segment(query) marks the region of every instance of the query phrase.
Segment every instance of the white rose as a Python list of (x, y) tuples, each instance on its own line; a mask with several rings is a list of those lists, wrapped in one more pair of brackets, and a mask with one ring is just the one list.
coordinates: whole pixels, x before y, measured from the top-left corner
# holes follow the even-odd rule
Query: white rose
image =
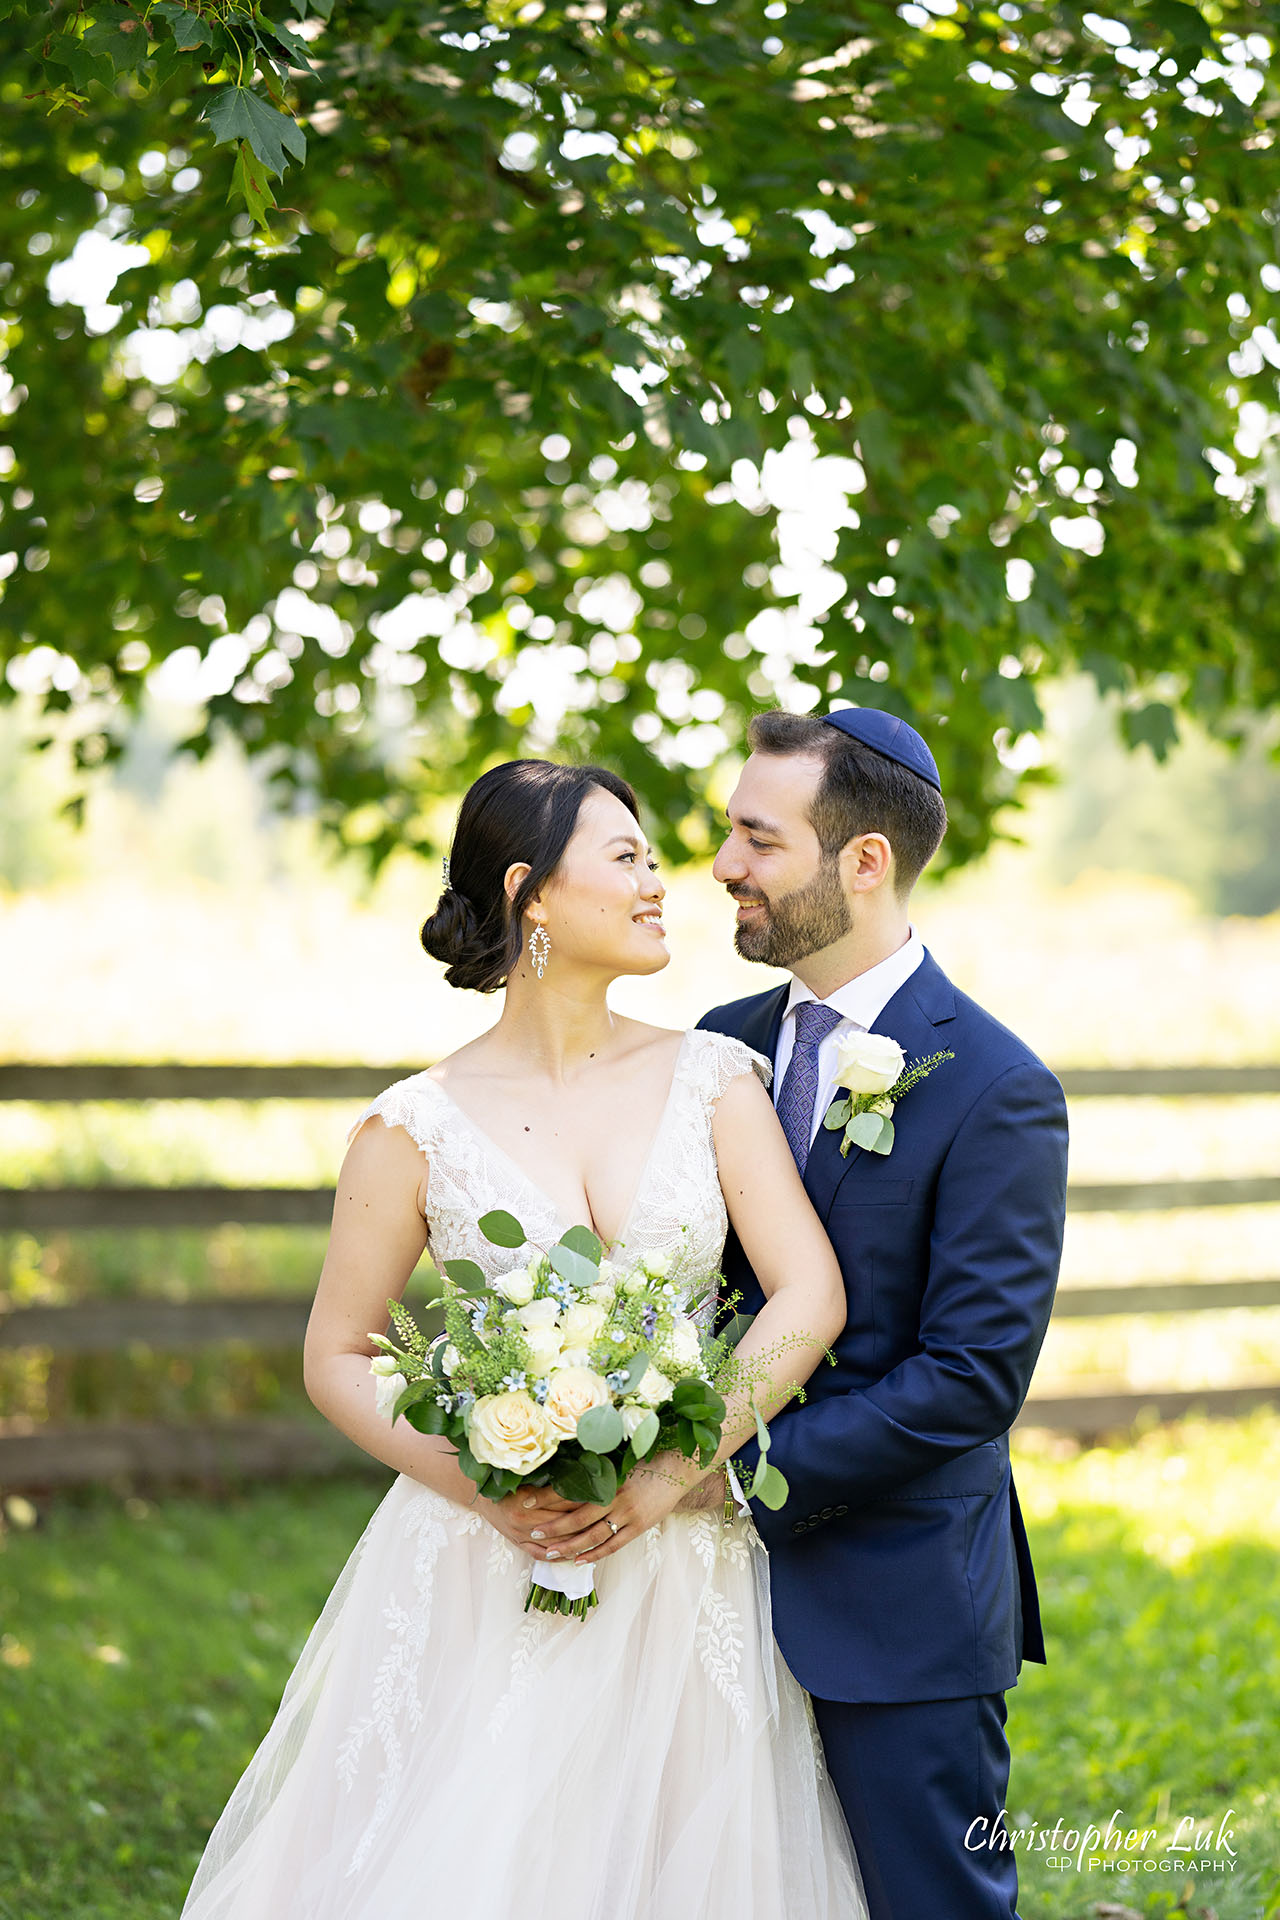
[(591, 1369), (592, 1357), (591, 1349), (587, 1347), (566, 1347), (562, 1351), (556, 1364), (563, 1369)]
[(634, 1391), (634, 1397), (644, 1403), (647, 1407), (656, 1408), (670, 1399), (673, 1390), (671, 1381), (651, 1364)]
[(390, 1354), (381, 1354), (370, 1360), (370, 1372), (376, 1376), (388, 1377), (399, 1373), (401, 1363), (398, 1357)]
[(521, 1473), (530, 1473), (549, 1459), (559, 1443), (560, 1437), (543, 1410), (526, 1390), (516, 1390), (480, 1397), (472, 1409), (468, 1430), (468, 1443), (476, 1459), (492, 1466)]
[(544, 1411), (560, 1437), (575, 1437), (579, 1418), (592, 1407), (611, 1402), (610, 1390), (602, 1377), (588, 1367), (558, 1368), (550, 1374)]
[(585, 1299), (608, 1308), (614, 1300), (616, 1290), (615, 1283), (611, 1280), (601, 1280), (586, 1289)]
[(496, 1277), (494, 1283), (496, 1290), (518, 1307), (523, 1307), (532, 1302), (535, 1284), (533, 1277), (525, 1267), (517, 1267), (509, 1272)]
[(397, 1401), (408, 1385), (406, 1378), (399, 1371), (391, 1373), (375, 1372), (375, 1409), (378, 1415), (388, 1419), (392, 1416)]
[(668, 1276), (671, 1266), (671, 1257), (667, 1254), (656, 1253), (645, 1256), (643, 1262), (644, 1269), (652, 1278), (663, 1279)]
[(905, 1063), (905, 1055), (901, 1046), (890, 1037), (874, 1033), (850, 1033), (840, 1042), (837, 1050), (836, 1083), (854, 1096), (885, 1093), (901, 1076)]
[(677, 1316), (672, 1333), (667, 1343), (668, 1351), (672, 1360), (677, 1366), (685, 1369), (696, 1368), (701, 1363), (702, 1355), (698, 1334), (693, 1322), (684, 1316)]
[(559, 1363), (563, 1350), (563, 1341), (559, 1330), (554, 1327), (536, 1327), (525, 1331), (525, 1339), (529, 1356), (529, 1365), (536, 1374), (542, 1375)]
[(556, 1325), (559, 1309), (558, 1303), (552, 1298), (542, 1298), (531, 1302), (520, 1308), (518, 1316), (525, 1329), (550, 1328)]
[(648, 1418), (650, 1411), (648, 1407), (633, 1401), (628, 1401), (620, 1409), (625, 1438), (630, 1440), (644, 1420)]
[(589, 1347), (598, 1337), (606, 1319), (603, 1306), (585, 1300), (569, 1308), (563, 1315), (560, 1322), (560, 1328), (566, 1348)]
[(605, 1257), (600, 1260), (599, 1267), (600, 1282), (615, 1286), (621, 1277), (621, 1268), (609, 1258)]

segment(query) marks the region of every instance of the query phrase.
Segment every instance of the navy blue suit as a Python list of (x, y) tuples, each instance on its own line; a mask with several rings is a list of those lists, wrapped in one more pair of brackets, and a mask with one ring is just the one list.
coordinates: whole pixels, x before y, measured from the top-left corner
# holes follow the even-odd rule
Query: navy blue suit
[[(1008, 1431), (1024, 1400), (1049, 1319), (1059, 1264), (1065, 1206), (1067, 1125), (1060, 1083), (1024, 1044), (953, 986), (929, 953), (874, 1023), (915, 1059), (949, 1049), (954, 1055), (904, 1097), (895, 1114), (896, 1141), (889, 1156), (839, 1149), (840, 1135), (820, 1128), (808, 1158), (804, 1184), (840, 1258), (850, 1310), (831, 1365), (819, 1366), (806, 1394), (773, 1421), (771, 1459), (787, 1477), (790, 1498), (777, 1514), (755, 1504), (755, 1519), (770, 1554), (775, 1633), (790, 1669), (814, 1697), (831, 1773), (847, 1809), (875, 1920), (989, 1920), (1013, 1914), (1017, 1888), (1012, 1857), (964, 1847), (969, 1819), (997, 1812), (1007, 1779), (1003, 1692), (1016, 1682), (1021, 1659), (1045, 1659), (1035, 1582), (1009, 1463)], [(789, 990), (785, 986), (714, 1009), (699, 1024), (740, 1038), (772, 1061)], [(725, 1254), (726, 1280), (749, 1312), (763, 1303), (758, 1283), (732, 1235)]]

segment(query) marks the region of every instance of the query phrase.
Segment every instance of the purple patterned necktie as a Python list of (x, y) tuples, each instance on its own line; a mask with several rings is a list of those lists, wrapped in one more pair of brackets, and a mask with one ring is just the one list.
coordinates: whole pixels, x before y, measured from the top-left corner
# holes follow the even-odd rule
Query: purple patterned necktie
[(803, 1176), (810, 1149), (810, 1140), (818, 1081), (818, 1053), (822, 1041), (844, 1018), (836, 1009), (817, 1001), (800, 1002), (795, 1009), (795, 1044), (779, 1090), (777, 1113), (799, 1170)]

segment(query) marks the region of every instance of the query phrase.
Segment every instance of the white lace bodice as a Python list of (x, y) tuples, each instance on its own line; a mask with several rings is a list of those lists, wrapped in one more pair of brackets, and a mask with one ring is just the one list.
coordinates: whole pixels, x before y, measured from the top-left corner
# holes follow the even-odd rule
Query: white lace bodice
[[(667, 1255), (675, 1271), (697, 1278), (718, 1270), (728, 1221), (717, 1174), (712, 1129), (714, 1106), (732, 1079), (754, 1069), (768, 1085), (771, 1065), (738, 1039), (697, 1029), (685, 1032), (677, 1057), (669, 1097), (651, 1144), (624, 1227), (609, 1251), (616, 1256)], [(474, 1260), (488, 1273), (505, 1271), (528, 1260), (530, 1249), (496, 1249), (479, 1231), (477, 1220), (492, 1209), (506, 1209), (523, 1224), (532, 1246), (550, 1247), (571, 1224), (538, 1185), (454, 1103), (439, 1082), (424, 1071), (393, 1084), (364, 1109), (350, 1130), (352, 1136), (370, 1115), (404, 1128), (429, 1159), (427, 1207), (429, 1252), (436, 1266), (459, 1257)]]

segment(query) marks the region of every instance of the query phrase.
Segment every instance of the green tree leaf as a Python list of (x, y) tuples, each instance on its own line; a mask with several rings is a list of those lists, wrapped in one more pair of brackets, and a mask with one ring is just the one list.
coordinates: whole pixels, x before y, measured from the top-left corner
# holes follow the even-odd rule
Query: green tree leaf
[(293, 120), (273, 107), (246, 86), (234, 85), (223, 88), (206, 107), (206, 117), (219, 144), (245, 140), (261, 165), (278, 178), (287, 166), (286, 151), (300, 161), (306, 158), (306, 136)]

